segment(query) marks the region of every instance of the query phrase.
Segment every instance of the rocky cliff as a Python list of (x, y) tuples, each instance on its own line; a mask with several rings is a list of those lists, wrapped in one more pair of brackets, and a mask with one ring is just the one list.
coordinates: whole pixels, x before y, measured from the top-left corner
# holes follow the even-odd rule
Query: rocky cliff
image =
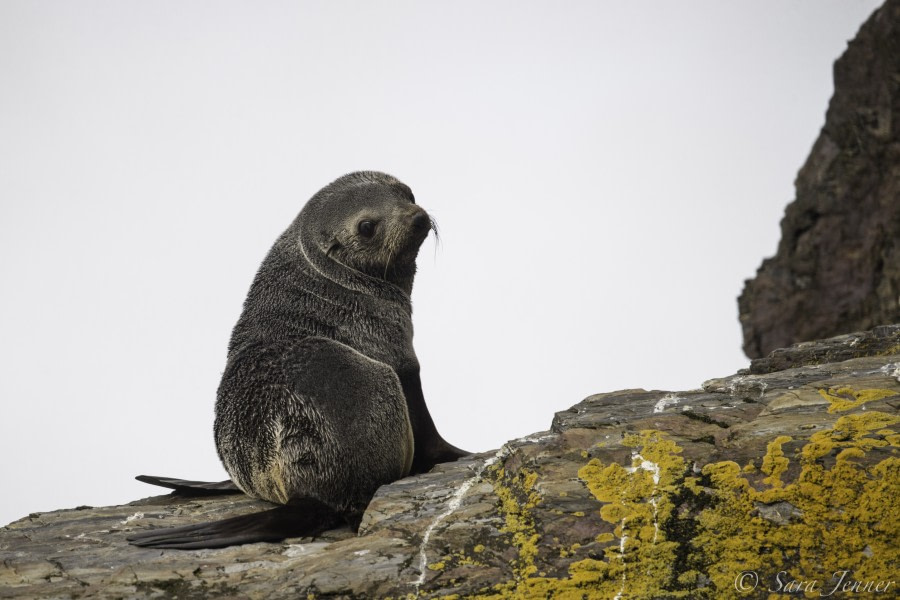
[(801, 585), (825, 592), (840, 587), (831, 597), (857, 597), (860, 590), (893, 598), (900, 585), (900, 518), (895, 503), (900, 494), (900, 324), (779, 350), (753, 363), (748, 371), (704, 383), (701, 389), (682, 392), (629, 390), (592, 396), (554, 417), (549, 429), (481, 454), (381, 488), (366, 513), (358, 536), (347, 530), (333, 531), (322, 537), (200, 551), (152, 550), (129, 546), (125, 539), (131, 532), (228, 517), (259, 510), (265, 504), (239, 495), (210, 498), (152, 497), (123, 506), (74, 509), (31, 515), (0, 529), (0, 597), (357, 598), (463, 597), (492, 598), (760, 598)]
[(781, 224), (782, 236), (775, 256), (764, 261), (755, 278), (747, 281), (738, 305), (744, 336), (744, 352), (755, 359), (776, 348), (798, 342), (900, 321), (900, 0), (888, 0), (864, 25), (834, 67), (834, 91), (823, 128), (795, 182), (796, 198), (787, 208)]

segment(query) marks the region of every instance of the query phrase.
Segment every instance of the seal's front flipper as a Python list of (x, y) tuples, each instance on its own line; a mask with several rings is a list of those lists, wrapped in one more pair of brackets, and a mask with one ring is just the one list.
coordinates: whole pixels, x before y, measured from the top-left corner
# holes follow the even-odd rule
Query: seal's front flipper
[(175, 528), (151, 530), (127, 538), (131, 544), (142, 547), (184, 549), (218, 548), (246, 543), (263, 542), (278, 542), (288, 537), (314, 536), (344, 523), (346, 519), (331, 508), (317, 500), (304, 498), (296, 504), (282, 506), (264, 511), (217, 521)]
[(422, 390), (419, 370), (415, 369), (398, 373), (406, 401), (415, 444), (413, 462), (410, 474), (424, 473), (432, 469), (436, 464), (454, 461), (472, 453), (454, 446), (443, 439), (438, 432), (426, 405)]
[(472, 454), (472, 452), (461, 449), (443, 440), (443, 444), (436, 444), (437, 448), (434, 451), (435, 459), (436, 463), (451, 462)]
[(186, 495), (211, 495), (241, 493), (241, 491), (231, 480), (227, 480), (220, 482), (205, 482), (144, 475), (140, 475), (135, 478), (143, 482), (171, 489), (178, 493)]

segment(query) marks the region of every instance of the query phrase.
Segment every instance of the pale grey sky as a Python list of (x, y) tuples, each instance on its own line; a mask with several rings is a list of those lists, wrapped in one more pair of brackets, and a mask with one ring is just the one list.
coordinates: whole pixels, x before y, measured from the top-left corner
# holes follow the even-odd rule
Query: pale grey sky
[(131, 478), (138, 473), (225, 479), (212, 442), (213, 405), (228, 338), (253, 275), (269, 246), (314, 192), (341, 174), (360, 169), (386, 170), (407, 182), (440, 225), (443, 243), (425, 242), (414, 294), (417, 347), (427, 400), (440, 430), (451, 443), (480, 452), (549, 426), (553, 415), (591, 394), (624, 388), (689, 389), (745, 366), (735, 303), (743, 282), (776, 247), (783, 208), (793, 197), (792, 182), (824, 122), (834, 61), (879, 2), (868, 0), (649, 2), (177, 2), (4, 0), (0, 5), (0, 345), (1, 525), (36, 510), (127, 502), (156, 492)]

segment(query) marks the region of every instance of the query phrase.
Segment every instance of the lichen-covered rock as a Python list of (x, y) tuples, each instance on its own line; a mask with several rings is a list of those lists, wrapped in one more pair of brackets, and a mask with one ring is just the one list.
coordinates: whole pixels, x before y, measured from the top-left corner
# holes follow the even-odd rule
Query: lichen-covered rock
[(900, 552), (900, 518), (895, 503), (900, 491), (900, 325), (796, 346), (753, 363), (747, 372), (706, 382), (701, 389), (683, 392), (631, 390), (593, 396), (554, 417), (550, 429), (509, 443), (496, 451), (475, 456), (381, 488), (365, 514), (358, 537), (348, 530), (336, 530), (318, 539), (296, 539), (213, 550), (150, 550), (127, 545), (129, 532), (226, 517), (258, 510), (264, 504), (241, 496), (206, 498), (154, 497), (118, 507), (73, 509), (32, 515), (0, 529), (0, 597), (198, 597), (285, 598), (323, 597), (628, 598), (765, 598), (771, 589), (792, 594), (803, 586), (841, 597), (860, 591), (896, 593)]
[(755, 359), (775, 349), (799, 342), (900, 321), (900, 0), (888, 0), (864, 25), (834, 67), (835, 88), (823, 128), (796, 180), (796, 199), (787, 208), (781, 224), (782, 236), (775, 256), (764, 261), (755, 278), (747, 281), (738, 303), (746, 355)]

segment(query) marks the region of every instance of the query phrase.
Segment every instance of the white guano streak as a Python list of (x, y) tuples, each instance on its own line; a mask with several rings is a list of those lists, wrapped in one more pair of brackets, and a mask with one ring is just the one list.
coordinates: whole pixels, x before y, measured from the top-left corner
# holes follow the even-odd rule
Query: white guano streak
[(676, 404), (681, 400), (677, 395), (673, 393), (669, 393), (662, 397), (655, 405), (653, 409), (653, 413), (661, 413), (666, 408), (671, 405)]
[(481, 478), (485, 470), (507, 456), (512, 450), (511, 444), (518, 442), (530, 442), (535, 443), (548, 439), (554, 435), (552, 433), (539, 436), (527, 437), (512, 441), (505, 444), (492, 456), (486, 459), (475, 471), (472, 476), (465, 481), (448, 500), (445, 510), (438, 514), (426, 528), (419, 548), (417, 564), (419, 574), (413, 582), (416, 592), (416, 597), (418, 597), (420, 586), (424, 583), (426, 575), (427, 555), (426, 548), (435, 529), (455, 511), (459, 508), (465, 495)]
[[(624, 468), (628, 474), (640, 470), (649, 471), (652, 475), (654, 489), (649, 501), (653, 509), (654, 531), (653, 543), (657, 542), (659, 530), (658, 521), (658, 499), (656, 493), (660, 478), (660, 469), (658, 464), (643, 458), (638, 452), (634, 451), (632, 454), (632, 466)], [(626, 542), (628, 538), (625, 527), (627, 518), (623, 518), (620, 524), (622, 532), (619, 545), (619, 553), (623, 568), (622, 583), (620, 588), (613, 600), (620, 600), (625, 591), (626, 581), (626, 571), (625, 550)]]

